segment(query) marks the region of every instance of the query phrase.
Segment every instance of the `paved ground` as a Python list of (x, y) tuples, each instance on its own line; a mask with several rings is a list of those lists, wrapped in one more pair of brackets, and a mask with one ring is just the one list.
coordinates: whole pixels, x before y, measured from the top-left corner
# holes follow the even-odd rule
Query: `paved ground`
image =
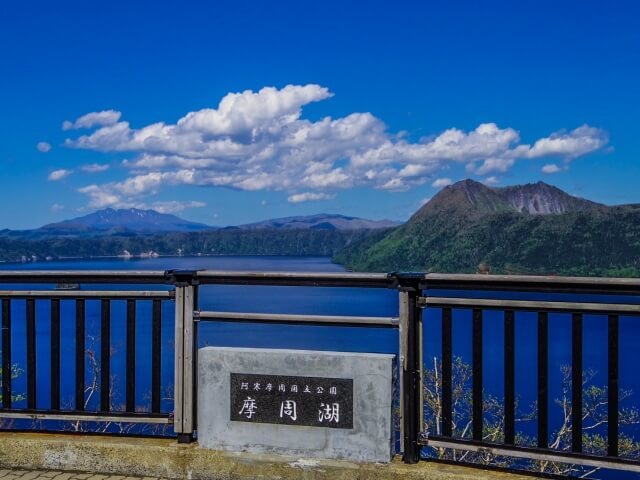
[(134, 477), (118, 475), (108, 475), (89, 473), (75, 473), (56, 471), (49, 471), (39, 470), (37, 471), (12, 469), (8, 470), (0, 468), (0, 480), (88, 480), (164, 480), (153, 477)]

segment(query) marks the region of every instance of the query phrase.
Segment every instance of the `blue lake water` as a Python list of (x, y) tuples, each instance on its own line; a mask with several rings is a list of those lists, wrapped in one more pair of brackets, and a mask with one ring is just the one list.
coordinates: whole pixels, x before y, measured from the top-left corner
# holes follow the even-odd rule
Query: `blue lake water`
[[(340, 288), (230, 286), (202, 286), (200, 290), (200, 309), (205, 310), (382, 316), (397, 316), (399, 298), (394, 290)], [(208, 322), (199, 324), (199, 345), (208, 345), (397, 353), (398, 331), (389, 329), (241, 324)], [(231, 257), (184, 257), (148, 259), (73, 261), (2, 265), (1, 269), (125, 270), (205, 269), (220, 270), (339, 272), (344, 269), (321, 257)], [(516, 314), (516, 389), (522, 411), (530, 411), (537, 394), (536, 378), (537, 318), (535, 314), (520, 312)], [(549, 314), (550, 432), (560, 425), (560, 411), (553, 401), (561, 395), (561, 366), (571, 364), (571, 319), (569, 314)], [(503, 313), (486, 310), (483, 337), (485, 391), (499, 398), (503, 397)], [(627, 407), (640, 406), (640, 377), (635, 369), (640, 345), (640, 318), (620, 317), (620, 366), (621, 388), (632, 393), (621, 405)], [(607, 324), (605, 316), (584, 315), (584, 368), (593, 371), (592, 383), (599, 386), (606, 385), (607, 357)], [(136, 361), (137, 401), (141, 408), (149, 408), (151, 347), (150, 332), (150, 301), (138, 304)], [(63, 405), (73, 406), (75, 325), (74, 303), (69, 301), (61, 301), (62, 333)], [(38, 408), (47, 408), (49, 401), (48, 365), (50, 328), (48, 302), (37, 302), (37, 360)], [(112, 305), (111, 372), (113, 376), (116, 399), (123, 399), (125, 366), (125, 301), (113, 301)], [(167, 301), (163, 311), (163, 387), (168, 394), (171, 387), (173, 371), (173, 304)], [(471, 311), (454, 309), (454, 354), (471, 363)], [(424, 316), (424, 350), (427, 369), (433, 364), (433, 357), (440, 357), (440, 309), (429, 309)], [(24, 301), (13, 301), (12, 355), (14, 363), (25, 365)], [(609, 296), (592, 296), (474, 292), (464, 294), (488, 298), (524, 298), (618, 302), (623, 299)], [(98, 354), (100, 320), (99, 301), (87, 301), (87, 346)], [(523, 422), (518, 428), (521, 433), (535, 436), (535, 422)], [(26, 380), (24, 374), (14, 382), (14, 392), (26, 391)], [(622, 432), (637, 435), (637, 427), (624, 427)], [(89, 408), (97, 409), (98, 396), (91, 400)], [(162, 410), (171, 411), (171, 401), (165, 400)], [(87, 383), (93, 380), (93, 372), (87, 367)], [(455, 292), (437, 291), (437, 295), (455, 295)], [(624, 300), (640, 304), (638, 297)]]

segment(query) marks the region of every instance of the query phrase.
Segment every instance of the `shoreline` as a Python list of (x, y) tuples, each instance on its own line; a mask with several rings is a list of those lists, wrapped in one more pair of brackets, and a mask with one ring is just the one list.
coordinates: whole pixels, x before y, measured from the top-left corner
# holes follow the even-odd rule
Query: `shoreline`
[(129, 256), (115, 255), (111, 256), (107, 255), (99, 256), (70, 256), (58, 257), (47, 260), (43, 259), (42, 260), (16, 261), (0, 260), (0, 266), (11, 265), (36, 265), (40, 266), (54, 263), (96, 261), (123, 261), (121, 262), (167, 259), (175, 259), (182, 258), (186, 259), (207, 258), (231, 258), (235, 257), (242, 258), (249, 258), (253, 257), (258, 258), (318, 258), (329, 259), (331, 264), (339, 266), (347, 270), (342, 264), (333, 261), (332, 256), (326, 255), (289, 255), (285, 254), (279, 255), (272, 254), (268, 255), (254, 254), (222, 254), (206, 253), (208, 254), (184, 255), (162, 255), (160, 254), (152, 256), (142, 255), (133, 255)]

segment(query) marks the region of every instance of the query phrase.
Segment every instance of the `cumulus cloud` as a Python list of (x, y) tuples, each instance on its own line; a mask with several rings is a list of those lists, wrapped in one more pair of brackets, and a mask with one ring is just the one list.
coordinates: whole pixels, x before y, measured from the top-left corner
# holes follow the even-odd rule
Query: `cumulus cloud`
[(541, 170), (543, 173), (550, 174), (556, 173), (560, 171), (562, 169), (555, 164), (548, 164), (543, 166)]
[(36, 148), (39, 152), (44, 153), (46, 153), (50, 151), (52, 147), (51, 146), (48, 142), (47, 142), (42, 141), (37, 143)]
[(83, 172), (92, 173), (96, 173), (103, 172), (109, 169), (111, 167), (107, 164), (103, 164), (93, 163), (94, 164), (89, 164), (81, 166), (80, 168)]
[(71, 170), (62, 169), (58, 169), (51, 172), (48, 177), (48, 180), (53, 181), (59, 181), (73, 173)]
[(51, 207), (51, 211), (54, 212), (59, 212), (63, 210), (65, 208), (64, 205), (56, 203), (54, 203)]
[(197, 201), (158, 201), (151, 204), (151, 208), (161, 213), (177, 213), (189, 208), (199, 208), (207, 206), (205, 202)]
[(490, 186), (499, 184), (499, 179), (495, 176), (491, 176), (486, 178), (483, 180), (484, 185), (485, 184)]
[(65, 145), (74, 148), (127, 154), (122, 164), (131, 173), (120, 181), (89, 185), (82, 189), (93, 205), (137, 201), (139, 197), (157, 194), (162, 188), (175, 185), (193, 185), (254, 191), (265, 190), (285, 192), (291, 198), (308, 200), (329, 198), (340, 190), (357, 187), (367, 187), (391, 191), (405, 191), (427, 183), (438, 183), (438, 173), (453, 164), (465, 165), (469, 172), (484, 176), (508, 171), (517, 161), (555, 156), (567, 161), (603, 148), (608, 142), (607, 132), (585, 125), (574, 130), (553, 133), (530, 144), (521, 142), (520, 132), (513, 128), (486, 122), (469, 131), (451, 128), (432, 136), (412, 141), (405, 136), (390, 133), (382, 120), (367, 112), (355, 112), (339, 118), (325, 117), (313, 121), (302, 117), (305, 105), (328, 99), (333, 95), (326, 87), (310, 84), (231, 93), (223, 97), (217, 106), (187, 113), (175, 123), (156, 122), (136, 129), (122, 119), (120, 113), (112, 110), (91, 113), (65, 125), (66, 129), (93, 128), (88, 133), (67, 139)]
[(310, 201), (324, 200), (333, 198), (333, 195), (330, 195), (322, 193), (304, 192), (306, 193), (301, 193), (292, 195), (287, 198), (290, 203), (300, 203)]
[(591, 127), (587, 125), (583, 125), (570, 132), (557, 132), (546, 138), (540, 139), (535, 142), (529, 153), (529, 158), (536, 158), (550, 156), (560, 156), (571, 159), (587, 154), (600, 149), (608, 143), (608, 134), (603, 130)]
[(112, 193), (94, 184), (79, 189), (79, 192), (88, 195), (90, 199), (88, 207), (92, 209), (113, 208), (127, 208), (152, 209), (162, 213), (177, 213), (189, 208), (199, 208), (207, 206), (205, 202), (197, 201), (178, 201), (174, 200), (164, 201), (155, 201), (150, 203), (138, 200), (131, 197), (124, 197), (116, 193)]
[(119, 120), (122, 113), (114, 110), (103, 110), (103, 111), (87, 113), (74, 121), (64, 121), (62, 126), (63, 130), (84, 129), (88, 129), (94, 127), (104, 127), (116, 124)]
[(449, 178), (440, 178), (435, 180), (432, 184), (433, 187), (440, 188), (445, 187), (452, 184), (454, 182)]

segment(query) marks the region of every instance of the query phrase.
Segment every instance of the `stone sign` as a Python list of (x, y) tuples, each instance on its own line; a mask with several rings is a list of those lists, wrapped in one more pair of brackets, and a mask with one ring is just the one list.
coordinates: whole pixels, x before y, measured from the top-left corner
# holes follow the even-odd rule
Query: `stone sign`
[(230, 419), (234, 421), (308, 426), (353, 429), (353, 379), (348, 379), (230, 373)]
[(394, 453), (393, 406), (395, 375), (395, 355), (360, 353), (220, 347), (204, 347), (198, 353), (197, 439), (200, 447), (236, 451), (269, 452), (298, 457), (313, 457), (382, 462), (390, 461)]

